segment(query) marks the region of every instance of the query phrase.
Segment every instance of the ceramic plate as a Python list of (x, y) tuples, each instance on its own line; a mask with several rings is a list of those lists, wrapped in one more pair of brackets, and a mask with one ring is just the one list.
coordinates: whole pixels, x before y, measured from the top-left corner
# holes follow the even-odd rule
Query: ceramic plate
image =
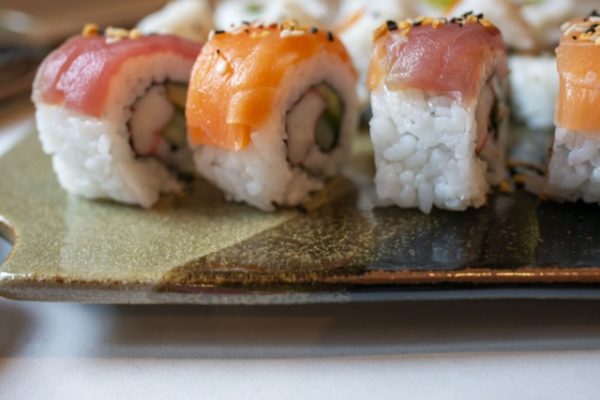
[[(105, 303), (295, 303), (408, 299), (534, 297), (599, 297), (600, 281), (600, 213), (597, 205), (546, 203), (522, 191), (491, 194), (486, 208), (461, 212), (434, 211), (428, 216), (417, 211), (388, 208), (365, 211), (358, 206), (369, 198), (370, 189), (356, 182), (368, 182), (372, 172), (372, 155), (367, 135), (362, 134), (356, 145), (351, 177), (332, 180), (324, 191), (303, 208), (264, 213), (244, 205), (228, 203), (217, 189), (201, 179), (188, 185), (184, 194), (164, 197), (151, 211), (102, 201), (87, 201), (61, 191), (52, 170), (50, 157), (44, 155), (34, 133), (0, 160), (0, 230), (15, 246), (0, 268), (0, 294), (13, 299), (60, 300)], [(513, 157), (531, 160), (545, 153), (548, 133), (514, 131)]]

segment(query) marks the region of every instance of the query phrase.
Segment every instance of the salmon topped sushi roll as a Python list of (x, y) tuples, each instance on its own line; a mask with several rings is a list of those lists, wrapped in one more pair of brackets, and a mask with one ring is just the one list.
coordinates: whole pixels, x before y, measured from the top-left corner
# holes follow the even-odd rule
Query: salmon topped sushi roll
[(551, 160), (549, 166), (549, 195), (565, 200), (575, 200), (582, 199), (587, 202), (600, 202), (600, 14), (594, 10), (587, 18), (569, 21), (562, 26), (562, 35), (560, 44), (556, 51), (560, 83), (555, 120), (556, 130)]
[(144, 36), (137, 31), (110, 28), (101, 33), (96, 26), (88, 25), (82, 34), (71, 38), (47, 57), (40, 66), (34, 83), (32, 96), (36, 109), (36, 122), (44, 151), (53, 156), (53, 166), (63, 189), (88, 198), (107, 198), (126, 203), (149, 207), (157, 201), (160, 193), (178, 190), (180, 186), (172, 171), (194, 172), (191, 154), (186, 142), (184, 109), (189, 75), (194, 61), (201, 48), (200, 44), (173, 36), (163, 35)]
[(491, 185), (499, 183), (504, 177), (504, 162), (507, 114), (506, 99), (508, 71), (504, 44), (499, 30), (481, 15), (467, 14), (460, 18), (444, 19), (422, 18), (400, 22), (388, 21), (375, 32), (375, 40), (369, 74), (369, 84), (373, 117), (370, 124), (377, 170), (375, 180), (377, 196), (381, 205), (395, 204), (402, 207), (418, 207), (427, 214), (434, 205), (440, 208), (456, 210), (482, 206), (486, 201), (486, 195)]
[(321, 188), (325, 180), (337, 174), (347, 158), (358, 121), (357, 100), (355, 90), (357, 74), (343, 45), (331, 32), (299, 25), (292, 21), (268, 26), (246, 24), (230, 32), (215, 31), (200, 53), (192, 72), (186, 110), (189, 142), (193, 148), (197, 171), (224, 191), (230, 199), (246, 202), (264, 210), (272, 210), (277, 206), (294, 206), (306, 200), (311, 192)]

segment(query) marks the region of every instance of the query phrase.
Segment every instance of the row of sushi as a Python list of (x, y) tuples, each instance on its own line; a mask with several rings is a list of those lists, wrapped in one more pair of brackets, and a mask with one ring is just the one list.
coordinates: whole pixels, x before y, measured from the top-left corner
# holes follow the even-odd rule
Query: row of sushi
[(345, 45), (359, 74), (358, 91), (360, 105), (367, 117), (370, 98), (366, 80), (372, 47), (371, 32), (386, 20), (401, 20), (426, 15), (438, 17), (449, 17), (462, 14), (470, 10), (485, 14), (503, 33), (503, 37), (509, 51), (509, 66), (512, 72), (509, 76), (510, 90), (509, 95), (513, 110), (512, 117), (534, 129), (549, 129), (553, 127), (556, 100), (558, 92), (558, 77), (554, 52), (560, 36), (560, 25), (566, 20), (585, 14), (598, 6), (598, 0), (363, 0), (223, 0), (216, 2), (205, 0), (174, 0), (161, 10), (147, 16), (137, 26), (143, 33), (168, 33), (178, 35), (204, 43), (211, 29), (227, 29), (241, 21), (261, 21), (267, 24), (293, 18), (306, 24), (318, 26), (331, 30)]
[[(33, 88), (37, 124), (44, 150), (53, 156), (53, 165), (62, 186), (69, 192), (92, 198), (108, 198), (149, 208), (163, 192), (177, 191), (181, 187), (173, 171), (200, 174), (224, 191), (229, 199), (244, 202), (267, 211), (304, 202), (329, 179), (339, 173), (348, 158), (361, 111), (355, 87), (359, 76), (344, 45), (333, 32), (288, 21), (276, 24), (244, 23), (230, 30), (213, 30), (203, 45), (172, 35), (142, 35), (139, 31), (110, 28), (102, 31), (92, 24), (48, 56), (40, 67)], [(375, 186), (379, 205), (393, 204), (429, 212), (433, 206), (456, 211), (484, 205), (489, 188), (505, 179), (505, 155), (509, 108), (507, 101), (509, 71), (506, 50), (500, 30), (482, 15), (470, 12), (449, 19), (424, 17), (396, 22), (390, 19), (375, 30), (368, 79), (372, 111), (370, 133), (374, 148), (376, 169)], [(600, 202), (600, 61), (600, 15), (595, 12), (565, 24), (557, 53), (561, 84), (556, 120), (558, 125), (548, 177), (537, 189), (560, 199)]]

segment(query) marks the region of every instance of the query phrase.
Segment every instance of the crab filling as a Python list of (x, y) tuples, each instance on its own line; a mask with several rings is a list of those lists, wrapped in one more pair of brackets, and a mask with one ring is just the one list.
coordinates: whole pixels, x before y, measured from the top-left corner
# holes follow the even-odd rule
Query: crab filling
[(286, 129), (287, 134), (288, 158), (291, 164), (295, 166), (302, 166), (312, 152), (317, 151), (324, 154), (332, 152), (338, 145), (344, 111), (343, 101), (336, 91), (329, 85), (323, 83), (311, 87), (301, 98), (287, 114)]
[(187, 89), (187, 85), (175, 83), (154, 84), (150, 89), (131, 106), (132, 115), (128, 125), (131, 133), (131, 143), (135, 154), (140, 157), (156, 157), (169, 164), (173, 163), (173, 154), (185, 147), (186, 139), (185, 116), (185, 104)]
[(484, 149), (490, 140), (496, 140), (499, 134), (498, 129), (502, 118), (498, 96), (491, 83), (487, 83), (482, 89), (479, 100), (479, 103), (476, 112), (477, 133), (476, 152), (479, 155)]

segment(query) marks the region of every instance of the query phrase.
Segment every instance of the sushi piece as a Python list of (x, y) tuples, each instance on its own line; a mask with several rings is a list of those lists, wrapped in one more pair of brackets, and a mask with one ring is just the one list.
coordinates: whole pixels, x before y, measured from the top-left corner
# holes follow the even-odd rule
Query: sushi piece
[(458, 0), (448, 9), (447, 16), (458, 15), (471, 11), (475, 14), (483, 13), (493, 23), (501, 30), (505, 42), (508, 47), (520, 51), (533, 51), (537, 49), (537, 45), (534, 32), (525, 19), (524, 19), (521, 6), (515, 0)]
[(275, 23), (279, 23), (285, 20), (294, 19), (304, 24), (321, 26), (327, 24), (332, 17), (336, 9), (335, 3), (327, 0), (226, 0), (218, 2), (216, 6), (214, 18), (217, 29), (230, 29), (238, 25), (243, 21), (252, 22), (260, 22), (266, 24)]
[(335, 33), (339, 36), (351, 55), (355, 66), (359, 72), (360, 76), (358, 88), (359, 99), (362, 107), (367, 107), (369, 103), (369, 93), (366, 84), (366, 79), (372, 47), (372, 32), (387, 19), (403, 19), (411, 16), (413, 9), (410, 1), (404, 0), (382, 0), (378, 1), (364, 0), (350, 0), (344, 2), (340, 10), (340, 17), (334, 29)]
[(509, 57), (510, 77), (510, 93), (512, 109), (515, 119), (533, 129), (549, 129), (554, 127), (555, 106), (558, 93), (559, 80), (556, 68), (556, 57), (549, 55), (534, 56), (530, 55), (513, 55)]
[(149, 207), (158, 199), (160, 193), (179, 190), (180, 185), (171, 170), (194, 171), (190, 151), (186, 143), (184, 108), (188, 80), (193, 63), (201, 48), (200, 44), (172, 36), (143, 36), (137, 31), (109, 28), (102, 34), (95, 26), (88, 25), (82, 34), (68, 40), (45, 59), (38, 70), (33, 86), (32, 98), (36, 108), (36, 121), (40, 139), (46, 153), (52, 155), (53, 167), (63, 188), (69, 192), (89, 198), (107, 198), (122, 202)]
[(556, 130), (552, 154), (549, 166), (549, 188), (547, 194), (560, 200), (574, 201), (580, 199), (590, 203), (600, 203), (600, 13), (592, 12), (588, 17), (571, 21), (563, 24), (561, 42), (556, 51), (560, 83), (556, 114)]
[(212, 12), (212, 8), (208, 0), (176, 0), (168, 3), (161, 9), (143, 18), (137, 25), (137, 29), (146, 34), (171, 34), (179, 36), (189, 40), (200, 42), (206, 41), (209, 32), (213, 29)]
[(347, 52), (340, 40), (330, 32), (300, 25), (294, 22), (266, 26), (249, 24), (229, 32), (216, 31), (204, 47), (193, 68), (186, 108), (189, 141), (192, 146), (198, 172), (223, 190), (229, 199), (246, 202), (263, 210), (274, 210), (276, 206), (295, 206), (308, 199), (310, 193), (321, 188), (327, 179), (337, 174), (347, 158), (358, 121), (358, 110), (355, 89), (357, 76)]
[(370, 123), (376, 166), (375, 186), (379, 204), (418, 208), (428, 214), (433, 205), (443, 209), (458, 210), (484, 205), (490, 185), (498, 184), (505, 176), (504, 166), (507, 116), (506, 98), (508, 69), (504, 44), (499, 30), (482, 16), (469, 15), (451, 20), (428, 18), (399, 22), (389, 21), (377, 30), (369, 74), (369, 84), (373, 117)]
[(521, 6), (521, 14), (530, 27), (539, 48), (548, 50), (552, 49), (558, 44), (560, 37), (560, 25), (567, 19), (574, 17), (576, 11), (577, 3), (583, 0), (538, 0), (526, 2)]

